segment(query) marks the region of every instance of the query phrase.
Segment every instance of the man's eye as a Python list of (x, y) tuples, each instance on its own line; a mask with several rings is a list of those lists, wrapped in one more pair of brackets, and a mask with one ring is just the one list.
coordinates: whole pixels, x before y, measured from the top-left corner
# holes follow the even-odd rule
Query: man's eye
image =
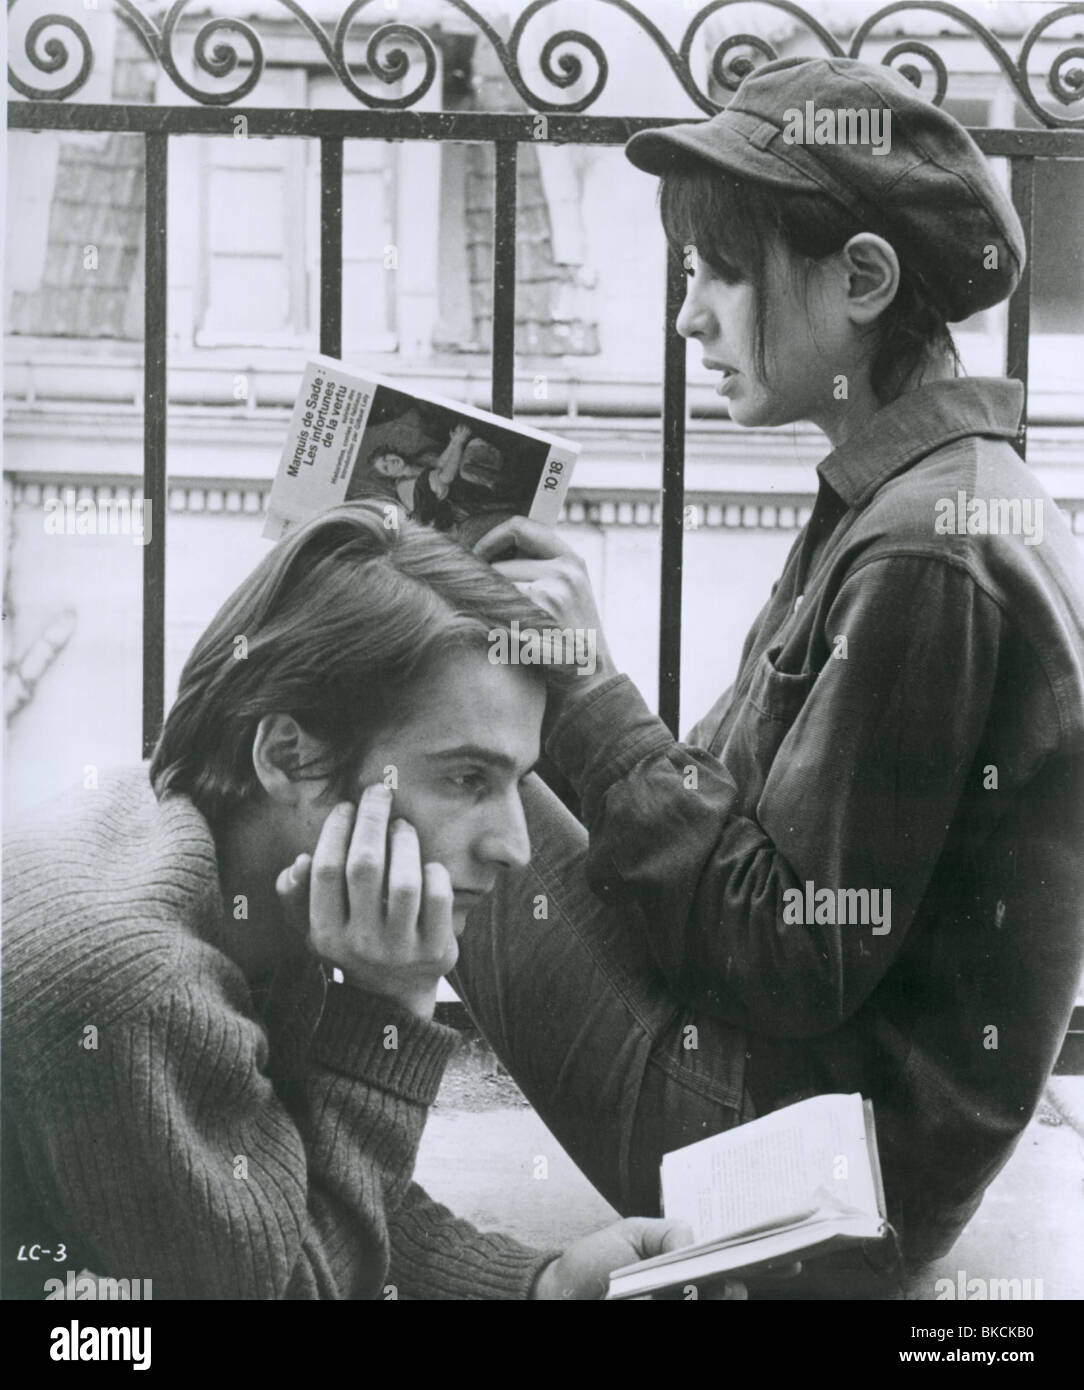
[(485, 774), (481, 772), (468, 772), (455, 775), (449, 779), (452, 784), (464, 791), (477, 794), (485, 791), (488, 785), (488, 780)]

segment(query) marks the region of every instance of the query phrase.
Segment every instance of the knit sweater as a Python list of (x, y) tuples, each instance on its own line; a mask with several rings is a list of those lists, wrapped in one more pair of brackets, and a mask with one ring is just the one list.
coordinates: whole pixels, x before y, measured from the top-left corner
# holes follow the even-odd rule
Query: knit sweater
[[(95, 790), (75, 791), (7, 838), (4, 859), (3, 1061), (5, 1295), (42, 1297), (43, 1278), (86, 1267), (101, 1277), (151, 1279), (155, 1299), (525, 1298), (549, 1255), (459, 1221), (410, 1180), (418, 1143), (456, 1035), (381, 998), (328, 982), (315, 958), (278, 971), (265, 992), (255, 991), (222, 947), (226, 916), (211, 828), (187, 797), (154, 798), (145, 766), (110, 775)], [(64, 1254), (64, 1264), (14, 1265), (18, 1246), (35, 1242)], [(30, 1273), (36, 1281), (23, 1293), (18, 1280)]]

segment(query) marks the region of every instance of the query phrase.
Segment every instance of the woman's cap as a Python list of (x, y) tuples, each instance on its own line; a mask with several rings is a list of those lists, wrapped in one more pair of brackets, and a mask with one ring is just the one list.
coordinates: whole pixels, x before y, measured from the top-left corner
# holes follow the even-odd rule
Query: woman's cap
[(726, 107), (709, 120), (641, 131), (628, 141), (625, 154), (639, 169), (659, 175), (705, 162), (780, 190), (818, 192), (831, 196), (891, 240), (902, 260), (920, 268), (950, 322), (959, 321), (1010, 296), (1018, 283), (1027, 257), (1023, 228), (1011, 202), (975, 142), (954, 118), (925, 99), (908, 80), (890, 68), (843, 58), (788, 58), (767, 63), (745, 78)]

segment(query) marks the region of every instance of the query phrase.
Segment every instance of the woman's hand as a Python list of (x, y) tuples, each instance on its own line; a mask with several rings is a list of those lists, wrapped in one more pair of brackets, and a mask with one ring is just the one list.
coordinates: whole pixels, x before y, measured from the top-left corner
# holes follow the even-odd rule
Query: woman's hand
[(382, 784), (366, 788), (358, 804), (342, 803), (333, 808), (324, 823), (313, 857), (303, 855), (280, 874), (275, 886), (287, 915), (306, 931), (311, 949), (325, 962), (342, 970), (345, 980), (359, 989), (395, 1000), (421, 1018), (432, 1019), (438, 981), (454, 967), (459, 953), (452, 923), (453, 890), (447, 870), (437, 862), (422, 864), (417, 832), (401, 818), (389, 823), (392, 795)]
[[(595, 682), (618, 673), (603, 636), (597, 605), (585, 564), (581, 557), (559, 537), (553, 528), (520, 516), (515, 516), (487, 532), (476, 544), (475, 551), (481, 558), (491, 561), (493, 569), (513, 581), (523, 593), (551, 613), (558, 627), (595, 633), (596, 653)], [(507, 550), (513, 542), (517, 558), (493, 561), (493, 557)]]
[[(618, 1222), (578, 1241), (542, 1270), (530, 1295), (533, 1300), (585, 1300), (602, 1299), (607, 1291), (611, 1272), (630, 1264), (693, 1244), (693, 1232), (683, 1223), (664, 1219), (630, 1218)], [(703, 1296), (721, 1299), (745, 1299), (745, 1287), (736, 1280), (717, 1281)]]

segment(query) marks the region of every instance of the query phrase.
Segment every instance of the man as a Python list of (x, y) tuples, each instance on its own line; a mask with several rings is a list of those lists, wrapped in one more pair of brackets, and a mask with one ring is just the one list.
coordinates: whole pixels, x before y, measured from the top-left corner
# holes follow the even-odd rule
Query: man
[[(496, 667), (488, 659), (491, 631), (546, 618), (474, 556), (426, 527), (386, 528), (381, 506), (361, 503), (335, 508), (289, 534), (229, 598), (193, 649), (149, 770), (138, 764), (49, 805), (5, 842), (3, 1000), (4, 1296), (43, 1297), (43, 1280), (68, 1271), (139, 1282), (158, 1299), (542, 1299), (602, 1297), (610, 1270), (692, 1238), (677, 1222), (626, 1221), (558, 1251), (538, 1251), (459, 1221), (410, 1181), (416, 1148), (455, 1036), (432, 1020), (438, 980), (454, 963), (468, 912), (502, 874), (530, 857), (519, 786), (535, 760), (547, 687), (558, 668)], [(47, 1266), (17, 1261), (21, 1244), (49, 1249)]]

